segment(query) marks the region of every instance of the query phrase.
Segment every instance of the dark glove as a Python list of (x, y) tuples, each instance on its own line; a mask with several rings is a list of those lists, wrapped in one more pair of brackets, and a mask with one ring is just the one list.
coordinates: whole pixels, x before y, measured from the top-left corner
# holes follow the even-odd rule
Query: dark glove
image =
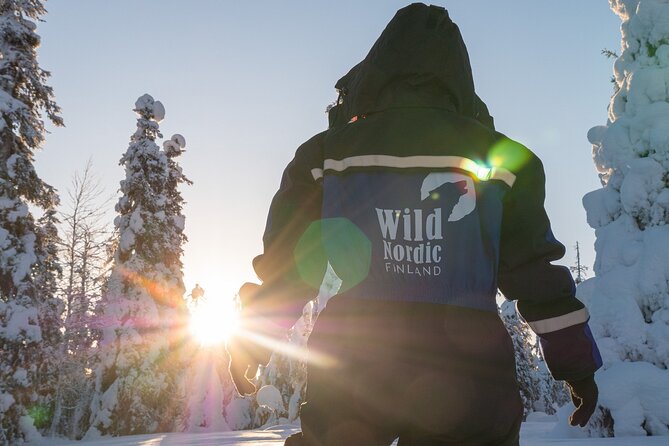
[(598, 388), (594, 379), (594, 374), (580, 380), (574, 381), (567, 381), (573, 403), (576, 409), (570, 416), (569, 421), (572, 426), (579, 426), (584, 427), (594, 412), (597, 406), (598, 396)]
[(232, 379), (240, 395), (250, 395), (256, 393), (256, 387), (251, 381), (255, 376), (259, 366), (267, 364), (271, 356), (271, 351), (256, 344), (256, 343), (244, 339), (240, 336), (233, 336), (227, 343), (227, 350), (230, 357), (230, 363), (229, 368)]
[(290, 435), (286, 440), (284, 444), (284, 446), (306, 446), (305, 439), (304, 441), (302, 432), (298, 432), (298, 433)]
[(268, 320), (262, 316), (257, 307), (256, 294), (260, 286), (252, 283), (244, 283), (239, 292), (239, 296), (241, 305), (240, 318), (241, 333), (236, 334), (229, 339), (226, 345), (230, 360), (229, 370), (233, 381), (239, 393), (243, 395), (255, 393), (256, 388), (250, 380), (256, 375), (259, 365), (264, 365), (268, 363), (272, 354), (272, 350), (245, 336), (245, 332), (257, 334), (267, 337), (278, 338), (281, 334)]

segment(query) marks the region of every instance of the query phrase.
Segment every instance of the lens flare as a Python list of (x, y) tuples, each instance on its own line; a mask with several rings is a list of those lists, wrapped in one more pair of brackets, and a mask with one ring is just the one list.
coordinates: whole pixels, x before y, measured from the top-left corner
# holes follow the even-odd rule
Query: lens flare
[(298, 360), (303, 361), (320, 368), (334, 368), (339, 366), (339, 361), (334, 357), (326, 353), (311, 349), (304, 346), (291, 343), (286, 340), (281, 340), (252, 331), (240, 328), (236, 334), (256, 344), (278, 353)]
[(477, 178), (482, 181), (486, 181), (489, 180), (492, 172), (492, 169), (486, 166), (484, 166), (478, 165), (475, 173)]
[(191, 314), (189, 327), (191, 335), (202, 345), (213, 345), (222, 343), (236, 331), (239, 325), (239, 313), (234, 299), (229, 299), (219, 298), (211, 299), (201, 298), (191, 309)]
[(516, 172), (522, 168), (530, 159), (531, 155), (528, 149), (525, 148), (516, 142), (506, 138), (502, 138), (491, 147), (488, 154), (487, 164), (493, 167), (502, 167), (512, 172)]
[(328, 218), (311, 223), (299, 240), (293, 253), (298, 272), (303, 281), (307, 283), (317, 290), (320, 286), (329, 264), (342, 282), (340, 293), (347, 290), (363, 281), (369, 273), (371, 261), (371, 242), (361, 229), (348, 219), (344, 218)]

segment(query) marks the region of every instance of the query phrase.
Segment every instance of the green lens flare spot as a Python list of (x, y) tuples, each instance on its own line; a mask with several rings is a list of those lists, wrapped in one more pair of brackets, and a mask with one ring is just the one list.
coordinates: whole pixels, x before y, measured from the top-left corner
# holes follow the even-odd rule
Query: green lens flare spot
[(512, 172), (516, 172), (526, 164), (530, 159), (530, 152), (519, 144), (507, 138), (503, 138), (494, 144), (488, 152), (488, 160), (487, 164), (492, 167), (500, 167), (508, 170)]
[(32, 419), (35, 427), (39, 428), (43, 428), (49, 426), (51, 421), (52, 415), (50, 407), (46, 405), (36, 405), (28, 408), (27, 413)]
[(313, 222), (304, 233), (298, 242), (294, 251), (294, 258), (298, 272), (302, 280), (314, 288), (320, 287), (327, 267), (328, 261), (341, 281), (340, 294), (358, 284), (368, 276), (371, 262), (371, 242), (359, 227), (346, 218), (332, 218)]
[(303, 234), (296, 245), (293, 254), (296, 267), (300, 278), (313, 288), (318, 289), (327, 267), (327, 257), (321, 239), (321, 223), (319, 221), (311, 224)]

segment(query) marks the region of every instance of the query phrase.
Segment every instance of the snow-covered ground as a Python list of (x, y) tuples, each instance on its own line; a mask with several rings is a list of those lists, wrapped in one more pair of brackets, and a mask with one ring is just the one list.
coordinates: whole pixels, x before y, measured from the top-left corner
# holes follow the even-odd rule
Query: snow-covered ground
[[(45, 445), (62, 446), (66, 445), (89, 446), (235, 446), (280, 446), (288, 435), (298, 430), (297, 426), (276, 426), (265, 430), (255, 430), (213, 433), (182, 433), (160, 434), (120, 437), (94, 441), (78, 442), (47, 440), (42, 443), (35, 443), (35, 445)], [(669, 440), (666, 436), (662, 437), (632, 437), (610, 438), (555, 438), (555, 421), (534, 421), (524, 423), (521, 432), (521, 446), (550, 446), (554, 445), (571, 446), (657, 446), (669, 444)]]

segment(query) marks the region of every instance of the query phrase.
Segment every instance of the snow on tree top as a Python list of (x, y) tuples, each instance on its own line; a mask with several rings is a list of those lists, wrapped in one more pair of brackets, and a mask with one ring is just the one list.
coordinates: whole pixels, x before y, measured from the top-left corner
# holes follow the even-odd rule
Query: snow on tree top
[(135, 110), (141, 110), (146, 108), (150, 108), (153, 106), (154, 100), (152, 96), (148, 94), (144, 94), (137, 99), (135, 103)]
[(184, 137), (180, 134), (175, 134), (171, 137), (171, 141), (175, 142), (179, 147), (183, 149), (184, 148), (186, 147), (186, 142)]
[(159, 122), (163, 120), (165, 116), (165, 109), (163, 105), (160, 101), (155, 101), (153, 97), (149, 94), (145, 94), (136, 99), (134, 111), (146, 118), (156, 120), (154, 121)]
[(163, 142), (163, 149), (167, 155), (172, 156), (179, 155), (182, 151), (180, 146), (175, 142), (171, 140), (168, 140)]
[(174, 134), (171, 138), (163, 143), (163, 148), (166, 154), (173, 157), (181, 154), (186, 145), (185, 139), (182, 135), (178, 134)]
[(165, 109), (163, 105), (160, 101), (155, 101), (153, 105), (153, 111), (154, 119), (159, 122), (163, 120), (165, 116)]

